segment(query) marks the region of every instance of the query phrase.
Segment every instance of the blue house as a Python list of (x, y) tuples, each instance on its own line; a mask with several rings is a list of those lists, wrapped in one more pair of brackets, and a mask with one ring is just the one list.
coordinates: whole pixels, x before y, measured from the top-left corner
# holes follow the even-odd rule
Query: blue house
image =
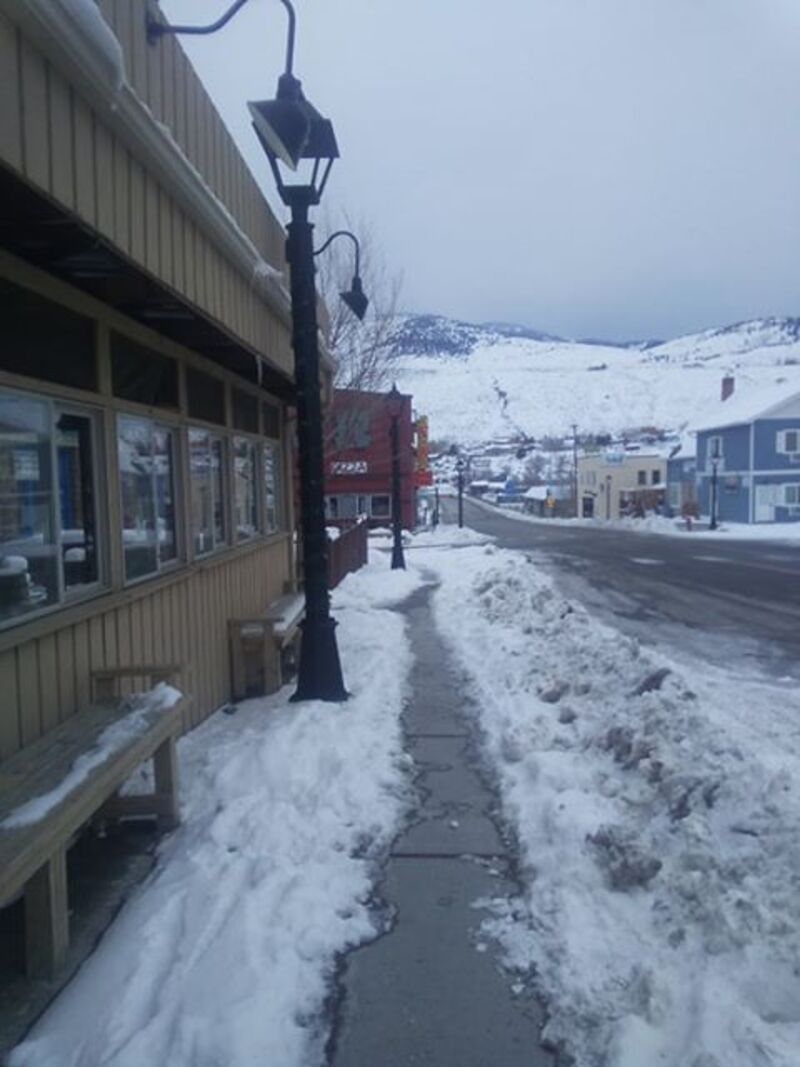
[(666, 477), (667, 489), (666, 503), (667, 513), (670, 517), (695, 516), (697, 509), (697, 496), (696, 473), (697, 464), (696, 451), (696, 442), (694, 434), (686, 433), (668, 456)]
[(717, 519), (746, 523), (766, 523), (800, 521), (800, 390), (784, 385), (727, 397), (697, 431), (697, 489), (700, 512), (711, 515), (712, 499), (715, 494)]

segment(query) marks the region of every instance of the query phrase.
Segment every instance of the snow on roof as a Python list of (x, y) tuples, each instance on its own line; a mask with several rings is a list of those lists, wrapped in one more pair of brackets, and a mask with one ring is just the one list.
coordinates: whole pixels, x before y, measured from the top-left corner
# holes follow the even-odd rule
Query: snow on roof
[(768, 416), (775, 410), (793, 401), (800, 399), (800, 392), (785, 381), (758, 389), (747, 389), (741, 392), (735, 391), (727, 400), (719, 402), (709, 413), (701, 418), (693, 428), (695, 432), (724, 428), (753, 421), (759, 418)]
[(669, 459), (681, 460), (686, 459), (696, 458), (697, 448), (696, 431), (687, 428), (681, 435), (679, 441), (674, 446), (669, 455)]

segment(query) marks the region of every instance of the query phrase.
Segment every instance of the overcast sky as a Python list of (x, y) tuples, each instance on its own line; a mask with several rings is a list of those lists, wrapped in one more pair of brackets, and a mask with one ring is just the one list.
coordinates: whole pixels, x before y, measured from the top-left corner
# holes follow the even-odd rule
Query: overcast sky
[[(379, 237), (389, 263), (404, 274), (403, 305), (409, 310), (436, 312), (468, 319), (517, 321), (569, 337), (666, 337), (761, 315), (800, 315), (800, 0), (418, 0), (296, 0), (298, 31), (295, 69), (310, 100), (334, 122), (342, 155), (332, 174), (326, 206), (369, 221)], [(283, 59), (286, 19), (278, 0), (253, 0), (213, 38), (182, 40), (265, 191), (272, 186), (265, 160), (250, 129), (245, 100), (273, 97)], [(218, 17), (231, 0), (163, 0), (171, 21), (206, 21)]]

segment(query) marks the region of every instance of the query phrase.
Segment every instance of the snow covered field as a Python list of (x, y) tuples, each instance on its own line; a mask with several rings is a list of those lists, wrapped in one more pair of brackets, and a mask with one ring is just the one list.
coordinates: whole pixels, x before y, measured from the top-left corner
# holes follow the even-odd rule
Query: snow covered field
[(82, 970), (11, 1059), (12, 1067), (222, 1067), (249, 1067), (261, 1063), (285, 1067), (308, 1067), (319, 1062), (325, 1035), (319, 1023), (337, 953), (376, 934), (369, 905), (375, 862), (392, 838), (408, 804), (407, 761), (402, 752), (399, 718), (410, 659), (402, 618), (387, 608), (420, 584), (415, 572), (388, 572), (388, 559), (379, 554), (369, 567), (348, 578), (334, 595), (340, 647), (351, 698), (346, 704), (287, 704), (292, 690), (240, 705), (234, 716), (219, 713), (179, 743), (183, 825), (163, 843), (154, 873), (132, 898)]
[(506, 816), (519, 835), (525, 891), (522, 900), (497, 900), (485, 929), (502, 943), (510, 967), (535, 978), (551, 1013), (546, 1036), (567, 1046), (581, 1067), (796, 1067), (800, 1053), (800, 699), (790, 688), (755, 682), (706, 667), (668, 661), (591, 618), (579, 604), (567, 602), (522, 554), (487, 547), (422, 553), (415, 560), (435, 570), (442, 583), (434, 601), (437, 624), (474, 685), (488, 757), (498, 776)]

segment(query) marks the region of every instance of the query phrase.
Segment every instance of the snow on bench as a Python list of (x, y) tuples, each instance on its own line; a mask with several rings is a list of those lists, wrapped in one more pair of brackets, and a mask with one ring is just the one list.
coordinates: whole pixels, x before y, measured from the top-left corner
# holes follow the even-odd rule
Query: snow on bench
[[(64, 961), (69, 941), (66, 853), (76, 833), (96, 814), (114, 818), (129, 815), (156, 815), (162, 830), (176, 826), (178, 819), (175, 737), (179, 734), (184, 701), (182, 694), (162, 679), (174, 668), (123, 668), (102, 672), (96, 682), (104, 696), (33, 743), (0, 764), (0, 907), (7, 904), (25, 890), (26, 968), (30, 976), (51, 977)], [(116, 792), (139, 765), (152, 758), (154, 763), (155, 791), (146, 796), (117, 797)], [(162, 680), (147, 692), (124, 697), (108, 693), (126, 676), (148, 677)]]

